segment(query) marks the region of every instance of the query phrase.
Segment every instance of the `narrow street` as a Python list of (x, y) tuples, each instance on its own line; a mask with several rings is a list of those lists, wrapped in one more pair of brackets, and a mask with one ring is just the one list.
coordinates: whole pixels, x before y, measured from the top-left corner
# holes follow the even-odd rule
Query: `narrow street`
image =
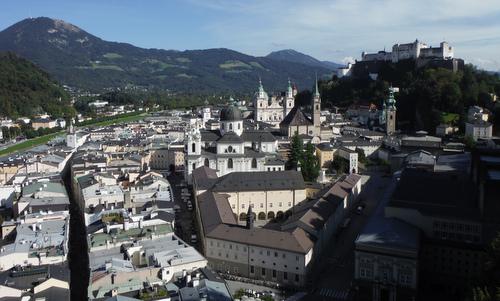
[(70, 282), (71, 301), (83, 301), (87, 300), (87, 290), (89, 278), (89, 263), (87, 243), (87, 237), (86, 230), (80, 209), (73, 197), (71, 185), (71, 178), (69, 168), (62, 173), (62, 178), (65, 184), (70, 200), (70, 223), (69, 246), (68, 262), (71, 273)]
[(314, 299), (307, 300), (349, 300), (354, 273), (354, 242), (372, 214), (373, 214), (378, 204), (381, 199), (391, 178), (384, 177), (379, 173), (371, 173), (367, 182), (363, 185), (362, 190), (358, 200), (363, 200), (366, 206), (361, 214), (357, 214), (352, 211), (348, 217), (352, 219), (347, 228), (341, 229), (337, 238), (332, 240), (322, 258), (321, 267), (317, 267), (319, 270), (313, 272), (315, 279), (312, 280), (313, 285), (311, 290), (314, 295)]

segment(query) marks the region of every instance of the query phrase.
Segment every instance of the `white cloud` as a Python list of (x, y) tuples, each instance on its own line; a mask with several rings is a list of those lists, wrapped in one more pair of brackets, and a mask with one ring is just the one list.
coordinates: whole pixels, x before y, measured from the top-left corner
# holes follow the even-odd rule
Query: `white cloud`
[[(477, 54), (478, 47), (482, 58), (493, 62), (498, 59), (496, 51), (500, 45), (500, 5), (498, 0), (483, 0), (479, 1), (461, 0), (425, 0), (415, 1), (393, 0), (312, 0), (308, 1), (290, 0), (265, 0), (255, 1), (233, 0), (190, 0), (192, 4), (219, 12), (222, 16), (206, 25), (204, 30), (228, 47), (252, 54), (264, 55), (281, 45), (308, 53), (321, 59), (340, 61), (349, 56), (359, 57), (361, 51), (376, 51), (385, 48), (390, 49), (394, 43), (410, 42), (417, 38), (432, 45), (436, 44), (445, 39), (455, 46), (457, 54), (471, 61)], [(486, 64), (487, 69), (495, 66)]]

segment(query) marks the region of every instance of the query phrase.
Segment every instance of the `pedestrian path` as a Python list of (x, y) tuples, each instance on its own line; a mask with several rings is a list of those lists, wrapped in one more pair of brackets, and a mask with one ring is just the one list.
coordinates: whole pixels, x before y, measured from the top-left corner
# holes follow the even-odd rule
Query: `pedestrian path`
[(348, 298), (349, 292), (346, 290), (340, 290), (328, 288), (320, 288), (317, 293), (322, 296), (328, 298), (328, 300), (347, 300)]

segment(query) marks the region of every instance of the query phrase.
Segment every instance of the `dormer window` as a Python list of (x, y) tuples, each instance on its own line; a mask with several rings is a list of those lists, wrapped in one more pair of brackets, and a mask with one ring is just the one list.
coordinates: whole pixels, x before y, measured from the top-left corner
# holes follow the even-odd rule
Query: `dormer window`
[(229, 153), (233, 153), (233, 151), (234, 151), (232, 146), (229, 146), (227, 150), (228, 150)]

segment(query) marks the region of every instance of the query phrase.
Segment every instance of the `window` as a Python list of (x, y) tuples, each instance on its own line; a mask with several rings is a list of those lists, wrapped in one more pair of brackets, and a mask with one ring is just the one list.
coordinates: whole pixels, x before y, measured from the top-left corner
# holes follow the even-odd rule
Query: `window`
[(227, 166), (228, 164), (228, 169), (233, 169), (233, 162), (232, 158), (229, 158), (228, 161)]
[(261, 272), (262, 276), (265, 276), (266, 274), (266, 269), (264, 268), (262, 268)]
[(278, 257), (278, 252), (274, 252), (274, 256), (277, 257)]
[(209, 167), (209, 159), (207, 158), (205, 158), (204, 163), (205, 166), (208, 167)]
[(267, 256), (270, 256), (270, 251), (267, 251)]
[(242, 204), (241, 207), (243, 209), (245, 209), (245, 204)]
[(274, 278), (278, 277), (276, 275), (277, 273), (275, 272), (277, 271), (273, 269), (272, 273), (272, 277)]
[(238, 123), (238, 130), (241, 129), (241, 125), (242, 124)]
[(254, 272), (254, 266), (250, 266), (250, 273), (253, 274)]
[(299, 282), (299, 275), (297, 274), (295, 274), (295, 282)]
[(283, 278), (284, 280), (288, 280), (288, 276), (287, 272), (284, 272), (283, 274)]
[(192, 143), (192, 151), (193, 153), (196, 152), (196, 144), (194, 143)]
[(229, 153), (233, 153), (234, 151), (233, 147), (231, 146), (229, 146), (227, 150), (228, 150)]
[(256, 158), (253, 158), (251, 164), (251, 168), (257, 168), (257, 162)]
[(193, 170), (196, 169), (196, 163), (194, 163), (193, 162), (192, 167)]

